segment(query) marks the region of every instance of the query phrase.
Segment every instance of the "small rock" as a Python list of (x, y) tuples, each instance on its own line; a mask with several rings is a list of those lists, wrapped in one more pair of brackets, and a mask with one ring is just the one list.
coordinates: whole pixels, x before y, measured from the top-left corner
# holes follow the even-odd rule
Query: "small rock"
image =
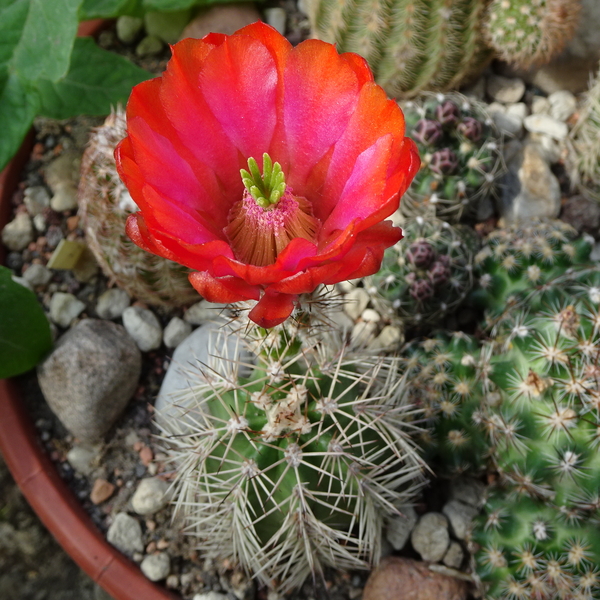
[(167, 44), (175, 44), (179, 39), (184, 29), (190, 20), (191, 14), (191, 9), (163, 12), (156, 12), (152, 11), (144, 14), (144, 23), (147, 34), (155, 37)]
[(600, 204), (596, 201), (581, 195), (576, 195), (569, 198), (564, 202), (560, 216), (561, 220), (565, 221), (575, 228), (580, 233), (587, 233), (598, 237), (600, 225)]
[(442, 513), (447, 517), (454, 536), (460, 540), (464, 540), (470, 528), (472, 520), (478, 513), (477, 508), (461, 502), (457, 500), (451, 500), (446, 503), (442, 509)]
[(353, 347), (365, 347), (369, 345), (374, 341), (377, 328), (377, 323), (375, 322), (359, 321), (354, 327), (351, 334), (351, 343)]
[(96, 505), (100, 504), (105, 501), (112, 496), (115, 490), (115, 485), (102, 478), (97, 478), (94, 482), (92, 490), (90, 494), (90, 500)]
[(167, 553), (162, 552), (154, 554), (145, 557), (140, 565), (140, 569), (149, 580), (156, 582), (167, 578), (170, 572), (171, 567), (170, 563), (170, 559)]
[(286, 30), (286, 19), (287, 17), (285, 9), (278, 7), (272, 8), (267, 8), (263, 10), (266, 22), (277, 30), (280, 34), (284, 35)]
[(528, 108), (526, 103), (522, 102), (517, 102), (510, 105), (506, 107), (506, 114), (513, 115), (519, 117), (522, 121), (528, 114)]
[(99, 454), (99, 448), (80, 445), (74, 445), (69, 451), (66, 456), (67, 460), (75, 471), (86, 476), (91, 474), (93, 470), (93, 464)]
[(196, 594), (193, 596), (193, 600), (229, 600), (228, 595), (223, 594), (212, 591), (206, 593)]
[(53, 195), (50, 201), (50, 205), (53, 210), (60, 213), (64, 211), (75, 210), (78, 206), (77, 188), (73, 185), (68, 183), (60, 186)]
[(71, 186), (76, 190), (78, 184), (81, 156), (75, 150), (65, 152), (48, 164), (45, 170), (45, 178), (48, 185), (55, 195), (61, 189), (66, 186)]
[(44, 232), (46, 229), (47, 224), (44, 214), (39, 213), (41, 214), (36, 214), (33, 218), (33, 224), (35, 228), (38, 232)]
[(487, 82), (487, 92), (495, 101), (507, 104), (519, 102), (525, 93), (525, 82), (519, 78), (509, 78), (496, 75), (489, 75)]
[(24, 203), (27, 208), (28, 213), (33, 217), (42, 214), (44, 210), (50, 206), (50, 195), (45, 186), (33, 186), (25, 189), (24, 194)]
[(543, 96), (534, 96), (532, 100), (531, 107), (531, 114), (549, 115), (550, 111), (550, 104), (547, 98)]
[(211, 303), (205, 300), (203, 300), (190, 306), (185, 312), (183, 317), (184, 321), (192, 325), (201, 325), (208, 322), (213, 321), (219, 317), (223, 310), (227, 308), (226, 304)]
[(362, 600), (465, 600), (468, 596), (468, 587), (465, 582), (452, 577), (431, 571), (425, 563), (402, 557), (390, 556), (382, 560), (379, 565), (371, 574), (364, 589)]
[(425, 560), (435, 562), (441, 560), (448, 548), (450, 541), (448, 529), (448, 523), (446, 517), (439, 513), (431, 512), (425, 514), (421, 517), (411, 533), (411, 543), (416, 552)]
[(443, 563), (447, 566), (451, 568), (459, 569), (462, 563), (464, 558), (464, 554), (461, 546), (457, 541), (452, 541), (446, 553), (443, 558)]
[(83, 319), (59, 339), (53, 352), (38, 368), (38, 378), (41, 389), (50, 407), (69, 431), (83, 442), (94, 443), (108, 430), (122, 411), (136, 389), (141, 371), (141, 354), (133, 341), (127, 334), (123, 327), (112, 322), (95, 319)]
[(509, 114), (506, 112), (494, 111), (491, 115), (495, 124), (502, 133), (512, 136), (520, 137), (523, 129), (523, 119), (517, 116)]
[(179, 585), (179, 578), (176, 574), (172, 574), (167, 577), (167, 578), (165, 583), (168, 588), (173, 589), (177, 588)]
[(122, 317), (124, 326), (128, 333), (134, 340), (141, 351), (145, 352), (159, 348), (162, 341), (162, 328), (160, 323), (152, 311), (138, 306), (130, 306), (123, 311)]
[(144, 549), (141, 526), (137, 520), (126, 513), (121, 512), (116, 515), (107, 532), (107, 541), (124, 553), (130, 556), (135, 552), (142, 552)]
[(452, 480), (450, 485), (449, 496), (450, 500), (456, 500), (475, 508), (479, 508), (483, 505), (485, 498), (485, 485), (480, 481), (476, 479), (468, 477), (461, 477)]
[(85, 308), (85, 304), (76, 298), (73, 294), (60, 292), (55, 292), (52, 296), (50, 302), (49, 311), (50, 319), (59, 326), (67, 329), (71, 324), (81, 313)]
[(548, 115), (540, 114), (532, 114), (524, 119), (524, 128), (533, 133), (542, 133), (559, 140), (563, 140), (567, 137), (568, 131), (568, 126), (564, 123)]
[(361, 319), (366, 322), (371, 323), (377, 323), (382, 319), (378, 312), (373, 309), (368, 308), (364, 310), (361, 314)]
[(155, 513), (161, 509), (167, 504), (169, 500), (167, 492), (169, 488), (169, 483), (155, 477), (142, 479), (139, 483), (137, 488), (131, 500), (133, 509), (137, 514), (144, 515), (150, 515)]
[(110, 320), (121, 317), (126, 308), (128, 308), (131, 302), (127, 292), (119, 288), (113, 288), (108, 290), (107, 290), (99, 296), (96, 306), (96, 312), (100, 318)]
[(403, 342), (404, 337), (400, 328), (393, 325), (386, 325), (375, 339), (369, 344), (369, 350), (376, 351), (395, 348)]
[(399, 509), (402, 515), (396, 515), (390, 518), (385, 528), (385, 534), (387, 539), (395, 550), (401, 550), (405, 545), (408, 540), (413, 529), (418, 519), (417, 513), (412, 506), (401, 506)]
[(561, 90), (552, 93), (548, 98), (548, 101), (550, 105), (550, 116), (560, 121), (564, 122), (568, 120), (575, 111), (577, 107), (577, 101), (575, 96), (568, 90)]
[(34, 239), (34, 231), (32, 222), (30, 217), (27, 213), (23, 212), (17, 214), (14, 219), (3, 228), (1, 236), (2, 242), (9, 250), (22, 252)]
[(344, 295), (344, 310), (349, 317), (355, 322), (366, 308), (370, 300), (368, 292), (363, 288), (355, 288)]
[(143, 19), (127, 15), (123, 15), (118, 18), (116, 24), (116, 30), (117, 38), (122, 42), (126, 44), (130, 44), (134, 42), (137, 37), (140, 33), (143, 27)]
[(34, 263), (30, 265), (28, 269), (24, 272), (23, 277), (32, 287), (42, 286), (46, 286), (52, 278), (53, 274), (49, 269), (42, 265)]
[(247, 3), (233, 3), (231, 4), (218, 4), (207, 9), (199, 11), (197, 15), (185, 28), (181, 34), (180, 39), (189, 38), (187, 37), (199, 39), (212, 32), (221, 33), (230, 35), (242, 27), (261, 20), (261, 16), (253, 4)]
[(545, 134), (537, 133), (529, 133), (529, 141), (536, 146), (544, 160), (550, 165), (559, 162), (562, 157), (562, 148), (563, 146), (561, 142)]
[(149, 35), (143, 38), (136, 47), (135, 52), (138, 57), (143, 57), (150, 56), (158, 54), (162, 51), (163, 47), (163, 43), (158, 37)]
[(178, 317), (173, 317), (165, 328), (163, 334), (163, 339), (164, 343), (167, 348), (175, 348), (186, 338), (192, 333), (192, 327), (190, 323), (186, 322)]

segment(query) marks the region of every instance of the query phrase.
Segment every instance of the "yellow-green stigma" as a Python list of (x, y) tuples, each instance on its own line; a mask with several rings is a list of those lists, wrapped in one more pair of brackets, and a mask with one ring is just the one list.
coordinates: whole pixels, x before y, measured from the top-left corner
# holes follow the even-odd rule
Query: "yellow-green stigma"
[(261, 176), (256, 160), (252, 156), (248, 160), (249, 171), (241, 168), (240, 172), (244, 185), (248, 192), (259, 206), (265, 209), (269, 208), (276, 204), (284, 194), (286, 189), (285, 175), (282, 171), (281, 166), (278, 162), (273, 163), (268, 153), (263, 153), (263, 172)]

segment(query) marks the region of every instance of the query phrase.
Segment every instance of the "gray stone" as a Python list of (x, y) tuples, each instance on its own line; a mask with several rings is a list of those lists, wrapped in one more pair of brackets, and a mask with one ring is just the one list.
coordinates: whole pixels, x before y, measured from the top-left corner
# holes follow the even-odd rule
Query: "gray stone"
[(161, 52), (163, 48), (164, 44), (158, 37), (149, 35), (143, 38), (136, 47), (135, 52), (138, 57), (143, 57), (155, 55)]
[(500, 131), (511, 136), (516, 136), (520, 137), (523, 131), (523, 119), (516, 115), (510, 114), (505, 111), (495, 110), (492, 112), (490, 109), (490, 113), (495, 124)]
[(102, 293), (97, 300), (96, 309), (96, 313), (100, 318), (110, 320), (118, 318), (122, 316), (124, 311), (130, 306), (131, 301), (127, 293), (123, 290), (119, 288), (112, 288)]
[(565, 123), (554, 118), (549, 115), (539, 114), (532, 114), (525, 118), (523, 122), (525, 129), (533, 133), (540, 133), (548, 135), (558, 140), (564, 140), (567, 136), (568, 132), (568, 128)]
[(456, 500), (473, 507), (479, 508), (483, 505), (485, 496), (485, 485), (480, 481), (476, 479), (468, 477), (461, 477), (452, 480), (450, 485), (449, 496), (451, 500)]
[(450, 541), (448, 529), (448, 523), (446, 517), (439, 513), (431, 512), (425, 514), (421, 517), (411, 533), (411, 542), (414, 549), (419, 553), (423, 560), (436, 562), (442, 559), (448, 548)]
[(141, 526), (135, 518), (127, 514), (121, 512), (116, 515), (107, 532), (107, 541), (122, 552), (130, 556), (135, 552), (142, 552), (144, 549)]
[(470, 528), (472, 520), (478, 513), (477, 508), (461, 502), (457, 500), (451, 500), (446, 503), (442, 509), (442, 513), (447, 517), (452, 531), (455, 537), (460, 540), (464, 540)]
[(280, 34), (284, 35), (286, 30), (286, 12), (283, 8), (277, 7), (271, 8), (265, 8), (263, 11), (265, 18), (266, 22), (277, 30)]
[(50, 201), (50, 206), (54, 211), (59, 212), (67, 211), (76, 209), (78, 205), (77, 187), (70, 183), (66, 183), (56, 189), (56, 190)]
[(155, 554), (149, 555), (144, 558), (140, 565), (140, 569), (149, 580), (156, 582), (167, 578), (170, 572), (171, 567), (170, 563), (170, 559), (167, 553), (161, 552)]
[(349, 317), (355, 321), (359, 318), (367, 306), (370, 300), (368, 292), (363, 288), (355, 288), (344, 295), (344, 310)]
[(575, 96), (569, 90), (561, 90), (553, 93), (547, 98), (550, 105), (550, 116), (560, 121), (564, 122), (568, 120), (575, 111), (577, 107), (577, 101)]
[(404, 547), (410, 536), (412, 531), (416, 524), (418, 519), (417, 514), (412, 506), (402, 506), (398, 508), (403, 515), (394, 515), (388, 522), (385, 528), (385, 535), (394, 550), (400, 550)]
[(16, 214), (18, 215), (3, 228), (1, 236), (2, 242), (9, 250), (16, 251), (22, 251), (34, 240), (34, 230), (30, 216), (26, 212)]
[(24, 203), (27, 208), (29, 214), (34, 217), (42, 213), (47, 208), (50, 206), (50, 195), (45, 186), (33, 186), (25, 189), (24, 194)]
[(457, 541), (452, 541), (449, 546), (447, 551), (444, 556), (442, 562), (447, 566), (451, 568), (459, 569), (462, 563), (464, 558), (464, 554), (461, 546)]
[(539, 133), (529, 133), (528, 141), (532, 143), (536, 146), (544, 160), (549, 164), (554, 164), (560, 161), (562, 157), (563, 143), (547, 135)]
[(161, 12), (147, 12), (144, 16), (144, 24), (148, 35), (153, 36), (168, 44), (174, 44), (178, 41), (183, 30), (190, 20), (191, 14), (191, 9), (186, 9), (177, 11)]
[(35, 228), (38, 232), (42, 232), (46, 230), (47, 225), (45, 216), (42, 214), (36, 214), (33, 218), (33, 224)]
[(69, 451), (66, 456), (69, 463), (75, 471), (87, 476), (91, 474), (94, 468), (93, 464), (99, 455), (101, 449), (97, 446), (75, 445)]
[(124, 326), (128, 333), (133, 339), (141, 351), (145, 352), (159, 348), (162, 341), (162, 327), (158, 319), (151, 310), (136, 306), (130, 306), (123, 311), (122, 317)]
[(550, 104), (547, 98), (543, 96), (534, 96), (531, 103), (531, 114), (544, 114), (548, 115), (550, 111)]
[(153, 514), (162, 509), (168, 503), (169, 499), (167, 492), (169, 488), (169, 484), (161, 479), (156, 477), (141, 479), (131, 500), (132, 506), (136, 513), (145, 516)]
[(40, 264), (33, 263), (29, 267), (23, 274), (23, 278), (33, 286), (46, 286), (52, 278), (53, 274), (51, 270)]
[(189, 307), (184, 314), (183, 320), (192, 325), (201, 325), (219, 318), (224, 309), (229, 305), (216, 303), (213, 303), (203, 300)]
[(142, 18), (135, 17), (127, 15), (123, 15), (118, 18), (116, 24), (116, 30), (117, 38), (122, 42), (128, 44), (133, 43), (141, 31), (144, 24)]
[(84, 319), (60, 338), (51, 354), (38, 368), (38, 378), (41, 389), (50, 407), (69, 431), (83, 442), (92, 443), (98, 441), (118, 417), (135, 391), (141, 372), (141, 354), (133, 341), (127, 334), (123, 327), (112, 322), (95, 319)]
[(261, 16), (254, 5), (255, 4), (243, 2), (244, 3), (218, 4), (209, 8), (200, 10), (192, 21), (190, 21), (181, 34), (180, 39), (189, 38), (187, 37), (200, 39), (209, 33), (214, 32), (230, 35), (242, 27), (261, 20)]
[(186, 338), (192, 333), (192, 325), (177, 317), (173, 317), (166, 326), (163, 333), (163, 342), (167, 348), (175, 348)]
[(82, 313), (85, 308), (85, 304), (76, 298), (73, 294), (61, 292), (55, 292), (52, 296), (50, 302), (49, 311), (50, 319), (59, 326), (65, 328), (69, 327), (74, 320)]
[(525, 93), (525, 82), (519, 78), (509, 78), (496, 75), (489, 75), (487, 82), (487, 93), (496, 101), (506, 104), (519, 102)]
[(404, 337), (400, 328), (394, 325), (385, 325), (379, 334), (369, 345), (369, 350), (377, 351), (396, 348), (403, 342)]
[(81, 156), (76, 151), (67, 151), (49, 163), (45, 170), (45, 177), (46, 181), (53, 193), (55, 193), (65, 186), (72, 186), (76, 189), (78, 184)]

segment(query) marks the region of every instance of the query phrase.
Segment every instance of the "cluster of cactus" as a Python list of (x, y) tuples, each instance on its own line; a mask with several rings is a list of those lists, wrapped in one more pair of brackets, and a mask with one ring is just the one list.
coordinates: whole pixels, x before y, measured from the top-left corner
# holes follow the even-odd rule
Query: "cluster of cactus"
[(581, 8), (581, 0), (492, 0), (488, 6), (484, 23), (485, 38), (497, 57), (520, 68), (527, 68), (547, 62), (562, 50), (575, 33)]
[(516, 301), (527, 301), (573, 267), (588, 265), (591, 251), (593, 247), (588, 236), (579, 237), (575, 229), (563, 221), (547, 219), (536, 219), (523, 224), (515, 223), (491, 232), (484, 241), (481, 250), (475, 255), (475, 275), (477, 279), (477, 286), (472, 295), (473, 302), (481, 308), (485, 308), (489, 317), (497, 316)]
[(360, 0), (352, 2), (341, 0), (307, 0), (306, 8), (315, 37), (336, 44), (339, 50), (355, 52), (365, 57), (373, 70), (377, 81), (391, 97), (411, 97), (424, 90), (444, 91), (455, 88), (480, 73), (494, 54), (520, 67), (548, 60), (561, 49), (574, 33), (581, 0), (492, 0), (490, 4), (485, 0)]
[[(415, 447), (416, 415), (404, 396), (404, 381), (397, 377), (397, 360), (389, 357), (367, 357), (338, 344), (329, 345), (326, 330), (302, 343), (302, 319), (269, 331), (243, 327), (244, 339), (237, 337), (234, 346), (246, 346), (254, 360), (241, 359), (238, 351), (216, 352), (207, 365), (199, 365), (196, 372), (189, 372), (189, 387), (176, 400), (185, 406), (185, 419), (170, 419), (162, 425), (169, 454), (177, 469), (176, 504), (186, 517), (189, 532), (197, 538), (201, 551), (237, 562), (269, 587), (284, 591), (299, 586), (309, 575), (317, 576), (327, 564), (340, 568), (365, 568), (379, 560), (382, 524), (403, 504), (410, 503), (423, 481), (424, 464)], [(210, 348), (231, 347), (214, 340)], [(221, 327), (218, 336), (236, 335)]]
[(600, 202), (600, 72), (599, 72), (586, 94), (584, 98), (577, 122), (570, 134), (570, 149), (568, 159), (571, 182), (586, 195)]
[(385, 314), (393, 312), (407, 325), (421, 325), (434, 323), (453, 311), (465, 300), (473, 285), (473, 259), (476, 249), (476, 234), (466, 226), (452, 226), (446, 222), (433, 218), (418, 217), (403, 224), (403, 240), (386, 250), (380, 271), (368, 279), (367, 288), (376, 307)]
[(417, 143), (421, 159), (421, 167), (408, 191), (402, 199), (401, 212), (408, 217), (430, 213), (451, 222), (458, 222), (463, 215), (468, 216), (474, 213), (480, 200), (494, 192), (495, 183), (502, 172), (501, 148), (498, 132), (482, 105), (457, 93), (445, 94), (424, 94), (419, 100), (403, 103), (407, 134)]
[(192, 304), (198, 300), (198, 295), (187, 279), (189, 270), (173, 262), (146, 252), (134, 244), (125, 233), (125, 223), (129, 215), (138, 209), (116, 171), (114, 152), (116, 145), (126, 136), (126, 122), (123, 110), (119, 108), (106, 119), (104, 124), (93, 132), (82, 160), (80, 182), (78, 191), (79, 211), (86, 237), (86, 241), (109, 281), (115, 283), (133, 297), (150, 305), (171, 308)]

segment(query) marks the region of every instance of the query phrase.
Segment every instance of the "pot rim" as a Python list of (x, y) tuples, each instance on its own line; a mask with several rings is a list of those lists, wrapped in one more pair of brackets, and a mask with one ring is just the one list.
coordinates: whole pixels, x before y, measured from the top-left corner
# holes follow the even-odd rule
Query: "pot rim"
[[(107, 542), (60, 475), (38, 441), (34, 427), (25, 409), (16, 381), (9, 379), (0, 380), (0, 451), (15, 481), (30, 505), (44, 525), (68, 554), (88, 576), (116, 600), (182, 600), (178, 596), (154, 584), (143, 575), (138, 566)], [(11, 197), (19, 181), (21, 172), (29, 157), (35, 136), (30, 132), (16, 155), (0, 174), (0, 229), (9, 221)], [(79, 24), (78, 36), (95, 35), (110, 22), (103, 20), (95, 20)], [(0, 243), (0, 261), (4, 260), (5, 252)]]

